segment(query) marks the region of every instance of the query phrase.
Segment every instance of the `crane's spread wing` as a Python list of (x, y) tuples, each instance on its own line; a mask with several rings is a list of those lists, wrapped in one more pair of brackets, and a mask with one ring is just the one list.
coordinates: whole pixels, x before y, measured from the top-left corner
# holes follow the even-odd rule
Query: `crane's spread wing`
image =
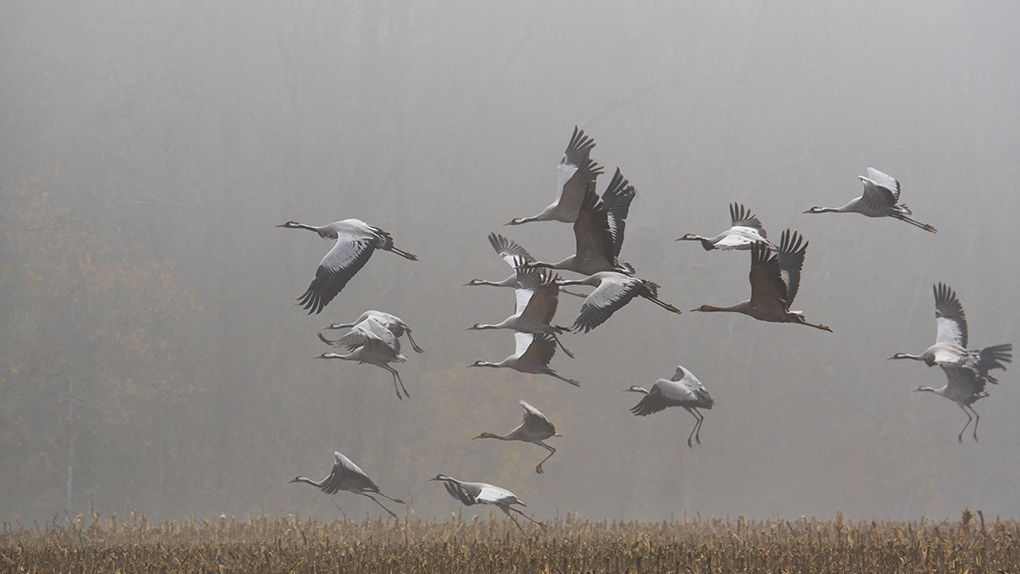
[(490, 233), (489, 238), (490, 243), (500, 258), (513, 268), (517, 266), (514, 259), (519, 258), (525, 262), (530, 263), (536, 261), (525, 249), (515, 242), (501, 235), (494, 233)]
[[(552, 336), (548, 334), (543, 334), (531, 335), (517, 332), (514, 336), (527, 335), (531, 338), (526, 350), (520, 357), (520, 362), (525, 364), (529, 363), (547, 366), (555, 353), (556, 347), (556, 343)], [(518, 350), (521, 344), (522, 338), (517, 338)]]
[(617, 273), (612, 273), (611, 276), (619, 276), (620, 280), (603, 279), (597, 288), (587, 296), (578, 315), (573, 324), (572, 329), (578, 332), (582, 331), (586, 333), (605, 322), (615, 311), (622, 307), (639, 294), (644, 285), (642, 281)]
[[(545, 268), (530, 268), (534, 273), (534, 278), (529, 280), (529, 292), (530, 296), (522, 309), (519, 305), (517, 312), (529, 318), (533, 318), (545, 324), (551, 323), (558, 306), (559, 285), (555, 282), (560, 278), (550, 270)], [(523, 285), (518, 291), (524, 290)], [(517, 302), (520, 306), (520, 296)]]
[(444, 481), (444, 485), (447, 491), (452, 497), (461, 501), (464, 505), (469, 506), (476, 504), (476, 494), (469, 493), (464, 484), (448, 481)]
[(372, 318), (368, 318), (358, 323), (347, 333), (332, 343), (335, 346), (352, 350), (362, 346), (368, 348), (385, 347), (395, 355), (400, 355), (400, 342), (389, 329)]
[(897, 184), (895, 193), (890, 189), (864, 176), (858, 176), (863, 184), (865, 189), (861, 199), (871, 213), (876, 214), (888, 213), (888, 211), (896, 205), (899, 193)]
[(380, 492), (376, 484), (355, 464), (340, 452), (335, 452), (335, 462), (331, 473), (319, 488), (327, 494), (334, 494), (340, 490), (359, 492), (363, 491), (372, 492)]
[(933, 290), (936, 303), (937, 343), (946, 343), (955, 344), (965, 348), (968, 342), (967, 325), (965, 314), (961, 304), (958, 299), (954, 290), (947, 285), (941, 282), (933, 286)]
[(612, 254), (610, 258), (614, 262), (619, 256), (624, 238), (625, 220), (629, 213), (630, 205), (636, 195), (636, 190), (622, 174), (618, 167), (608, 187), (603, 194), (601, 200), (606, 222), (605, 226), (609, 233), (608, 238), (608, 249), (606, 253)]
[(319, 312), (345, 287), (348, 282), (367, 262), (380, 242), (378, 236), (355, 234), (341, 228), (338, 232), (338, 239), (333, 247), (321, 261), (317, 269), (315, 277), (306, 291), (297, 301), (310, 314)]
[(584, 196), (583, 202), (573, 226), (573, 230), (575, 237), (575, 257), (584, 260), (589, 260), (599, 257), (607, 259), (612, 247), (612, 239), (604, 213), (599, 211), (601, 202), (597, 193), (592, 188)]
[(886, 189), (892, 194), (893, 204), (899, 201), (900, 193), (900, 185), (898, 181), (891, 176), (871, 167), (867, 167), (868, 179), (872, 181), (876, 186)]
[(947, 376), (948, 385), (944, 396), (952, 400), (966, 404), (970, 404), (978, 399), (988, 395), (984, 390), (988, 379), (973, 370), (964, 367), (947, 365), (940, 365)]
[(786, 304), (786, 284), (782, 278), (778, 255), (773, 255), (768, 245), (760, 243), (754, 243), (751, 247), (751, 257), (752, 261), (749, 279), (751, 286), (751, 293), (750, 302), (751, 306), (761, 309), (788, 309), (790, 305)]
[(602, 173), (601, 167), (590, 159), (590, 153), (595, 144), (594, 139), (585, 135), (584, 131), (575, 126), (573, 134), (558, 167), (558, 193), (556, 203), (560, 209), (568, 213), (577, 213), (583, 203), (584, 197), (589, 189), (594, 189), (597, 177)]
[(759, 219), (747, 209), (742, 204), (734, 202), (730, 205), (731, 223), (731, 227), (748, 227), (756, 229), (764, 239), (766, 234)]
[(798, 292), (802, 268), (808, 243), (795, 231), (791, 233), (788, 229), (782, 233), (778, 261), (782, 280), (785, 285), (786, 294), (784, 299), (787, 309), (791, 306)]
[(555, 427), (539, 410), (523, 400), (518, 401), (525, 410), (523, 424), (532, 430), (544, 432), (551, 434), (555, 434)]

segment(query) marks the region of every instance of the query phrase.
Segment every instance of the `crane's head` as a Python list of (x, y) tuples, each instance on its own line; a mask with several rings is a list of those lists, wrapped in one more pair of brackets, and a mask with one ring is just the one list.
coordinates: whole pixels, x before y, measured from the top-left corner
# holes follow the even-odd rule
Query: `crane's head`
[(334, 323), (326, 327), (326, 329), (334, 330), (348, 328), (353, 328), (354, 324), (347, 323), (347, 324), (338, 323)]
[(301, 225), (297, 222), (293, 221), (288, 221), (288, 222), (276, 226), (276, 227), (291, 228), (299, 228), (300, 226)]
[(802, 212), (806, 214), (809, 213), (822, 213), (826, 212), (826, 208), (817, 206), (813, 206), (815, 207), (811, 207), (809, 210)]
[(493, 367), (496, 365), (494, 364), (489, 362), (478, 360), (473, 363), (467, 366), (468, 367)]
[(440, 474), (435, 477), (427, 480), (431, 481), (445, 481), (450, 480), (450, 478), (452, 478), (445, 475)]
[(934, 392), (937, 390), (933, 388), (925, 386), (921, 386), (914, 390), (914, 392)]
[(626, 389), (625, 388), (623, 392), (635, 392), (644, 394), (648, 394), (649, 392), (648, 390), (642, 387), (638, 386), (630, 386), (630, 387)]
[(499, 436), (492, 433), (486, 432), (484, 432), (479, 435), (475, 437), (472, 438), (474, 439), (495, 438), (500, 438)]

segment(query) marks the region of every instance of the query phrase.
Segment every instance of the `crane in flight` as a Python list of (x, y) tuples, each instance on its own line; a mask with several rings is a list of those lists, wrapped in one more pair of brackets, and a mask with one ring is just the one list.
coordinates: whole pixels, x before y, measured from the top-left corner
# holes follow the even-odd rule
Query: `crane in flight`
[(596, 287), (586, 298), (571, 328), (576, 332), (588, 332), (602, 324), (614, 313), (639, 295), (672, 313), (681, 314), (680, 310), (673, 306), (658, 299), (658, 285), (652, 282), (611, 271), (596, 272), (583, 279), (575, 280), (560, 280), (559, 285), (586, 285)]
[(568, 270), (584, 275), (589, 275), (602, 271), (613, 271), (630, 275), (634, 273), (634, 268), (629, 263), (619, 263), (619, 256), (624, 238), (625, 222), (631, 203), (636, 195), (636, 189), (617, 169), (607, 189), (600, 198), (593, 188), (586, 193), (578, 215), (573, 225), (575, 240), (575, 253), (556, 263), (548, 263), (538, 261), (527, 263), (532, 266)]
[(700, 241), (705, 250), (749, 250), (754, 243), (770, 244), (767, 238), (766, 233), (758, 217), (752, 213), (741, 204), (735, 202), (730, 205), (731, 227), (716, 236), (708, 238), (699, 235), (688, 233), (675, 241)]
[(407, 398), (410, 397), (400, 378), (399, 374), (389, 363), (402, 363), (406, 361), (406, 357), (400, 353), (400, 346), (399, 341), (389, 329), (372, 319), (372, 317), (358, 323), (347, 333), (335, 340), (328, 340), (319, 332), (319, 339), (330, 345), (351, 351), (349, 354), (324, 353), (316, 357), (323, 359), (339, 359), (351, 361), (356, 361), (360, 364), (371, 364), (389, 371), (393, 375), (394, 386), (398, 399), (402, 400), (401, 389)]
[(398, 518), (396, 514), (387, 508), (370, 494), (377, 494), (395, 503), (406, 504), (404, 500), (397, 498), (392, 498), (380, 492), (379, 487), (359, 467), (343, 454), (338, 451), (334, 453), (335, 461), (332, 470), (328, 476), (320, 481), (316, 481), (304, 476), (297, 476), (288, 483), (305, 483), (316, 487), (324, 493), (332, 495), (342, 490), (365, 496), (373, 501), (394, 518)]
[(535, 334), (548, 334), (553, 338), (566, 355), (574, 359), (573, 354), (563, 345), (558, 336), (568, 329), (550, 324), (558, 307), (558, 297), (560, 288), (557, 282), (560, 278), (549, 270), (525, 266), (524, 261), (518, 258), (517, 265), (516, 313), (496, 324), (475, 324), (467, 330), (511, 329), (521, 332)]
[(505, 435), (501, 435), (488, 432), (484, 432), (473, 438), (478, 439), (491, 438), (506, 441), (519, 441), (532, 443), (547, 449), (550, 453), (535, 468), (536, 473), (541, 474), (545, 473), (542, 466), (557, 450), (543, 442), (547, 438), (562, 436), (556, 432), (555, 426), (539, 410), (523, 400), (518, 400), (525, 412), (523, 422), (518, 426)]
[(979, 417), (971, 404), (989, 395), (985, 389), (986, 383), (998, 384), (998, 380), (988, 372), (994, 369), (1005, 370), (1012, 357), (1012, 344), (1000, 344), (978, 350), (968, 350), (968, 328), (964, 310), (954, 290), (942, 282), (932, 286), (936, 305), (936, 342), (921, 354), (897, 353), (889, 359), (909, 359), (923, 361), (928, 367), (939, 365), (947, 377), (947, 384), (941, 388), (919, 387), (914, 391), (931, 392), (955, 402), (969, 417), (958, 438), (961, 443), (963, 434), (973, 419), (974, 423), (973, 436), (976, 442)]
[(544, 529), (545, 527), (542, 523), (535, 520), (519, 509), (514, 507), (515, 505), (526, 506), (518, 497), (508, 490), (491, 484), (480, 482), (464, 482), (448, 476), (440, 474), (429, 480), (443, 482), (448, 493), (454, 498), (461, 501), (464, 505), (469, 506), (477, 504), (487, 504), (495, 506), (501, 510), (512, 520), (523, 534), (523, 529), (511, 512), (519, 514)]
[(304, 229), (316, 232), (322, 239), (331, 239), (337, 241), (332, 248), (320, 262), (314, 278), (306, 291), (297, 301), (311, 314), (320, 312), (346, 285), (349, 281), (367, 262), (375, 250), (379, 249), (392, 252), (408, 260), (417, 261), (417, 256), (394, 247), (392, 236), (385, 231), (357, 219), (348, 219), (324, 225), (316, 226), (290, 221), (277, 226), (290, 229)]
[(423, 349), (416, 344), (411, 335), (411, 329), (398, 317), (389, 313), (373, 310), (367, 310), (352, 323), (334, 323), (325, 328), (334, 330), (336, 329), (353, 328), (358, 324), (366, 320), (371, 319), (388, 329), (397, 339), (406, 334), (409, 342), (416, 353), (424, 353)]
[(597, 176), (603, 173), (601, 167), (589, 158), (590, 153), (595, 144), (594, 139), (585, 135), (576, 125), (574, 131), (559, 165), (557, 169), (558, 177), (558, 190), (556, 200), (540, 213), (531, 217), (515, 218), (504, 225), (518, 225), (534, 221), (556, 221), (571, 223), (576, 220), (587, 190), (595, 188)]
[(575, 386), (581, 386), (578, 381), (564, 377), (548, 366), (556, 350), (556, 343), (550, 334), (538, 334), (524, 333), (519, 331), (514, 333), (516, 346), (515, 353), (499, 362), (476, 361), (467, 367), (510, 368), (526, 374), (543, 374), (551, 376)]
[(687, 440), (688, 447), (693, 449), (692, 438), (700, 445), (700, 429), (704, 419), (697, 409), (711, 409), (715, 403), (700, 381), (689, 370), (682, 366), (678, 366), (675, 373), (671, 379), (658, 379), (649, 390), (639, 386), (631, 386), (623, 392), (639, 392), (645, 395), (636, 406), (631, 409), (632, 413), (638, 416), (646, 416), (663, 410), (669, 407), (678, 406), (682, 407), (695, 417), (696, 423)]
[(710, 305), (703, 305), (691, 311), (703, 312), (734, 312), (741, 313), (762, 321), (800, 324), (831, 332), (830, 328), (825, 325), (808, 323), (801, 311), (791, 311), (790, 307), (798, 291), (802, 267), (808, 244), (797, 232), (788, 230), (783, 232), (778, 253), (773, 255), (767, 244), (756, 243), (751, 245), (751, 257), (752, 261), (749, 279), (751, 286), (751, 299), (729, 307), (717, 307)]
[(863, 194), (838, 208), (814, 206), (803, 213), (857, 213), (870, 217), (892, 217), (908, 223), (923, 230), (936, 233), (936, 228), (930, 224), (922, 223), (911, 218), (912, 212), (906, 205), (898, 203), (900, 195), (900, 184), (895, 178), (868, 166), (868, 176), (858, 176), (865, 188)]
[[(464, 286), (478, 286), (482, 285), (502, 287), (518, 287), (517, 270), (520, 260), (529, 265), (536, 262), (535, 258), (516, 242), (496, 233), (490, 233), (488, 240), (499, 257), (511, 267), (513, 273), (501, 281), (496, 281), (480, 279), (472, 279)], [(565, 290), (559, 292), (583, 298), (586, 295)]]
[(1012, 344), (1001, 344), (978, 350), (968, 350), (968, 329), (964, 310), (954, 290), (942, 282), (932, 286), (936, 304), (936, 342), (919, 355), (898, 352), (889, 359), (911, 359), (925, 362), (928, 366), (957, 367), (969, 369), (978, 377), (997, 385), (998, 380), (988, 373), (993, 369), (1006, 369), (1005, 364), (1011, 362), (1012, 354)]

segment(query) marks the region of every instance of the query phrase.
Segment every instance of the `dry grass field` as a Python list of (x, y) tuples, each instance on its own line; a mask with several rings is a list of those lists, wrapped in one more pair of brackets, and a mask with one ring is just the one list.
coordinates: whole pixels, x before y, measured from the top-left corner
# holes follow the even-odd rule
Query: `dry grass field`
[(149, 525), (143, 515), (132, 515), (125, 521), (93, 515), (90, 520), (79, 515), (72, 525), (29, 528), (7, 524), (0, 535), (0, 572), (303, 572), (464, 573), (541, 572), (569, 573), (708, 572), (1020, 572), (1020, 528), (1015, 521), (991, 520), (965, 511), (960, 521), (931, 523), (817, 521), (812, 519), (764, 521), (705, 519), (655, 523), (581, 521), (572, 516), (548, 521), (545, 532), (532, 524), (525, 535), (501, 515), (436, 523), (414, 519), (322, 522), (291, 517), (258, 516), (242, 522), (225, 516), (213, 522), (195, 520)]

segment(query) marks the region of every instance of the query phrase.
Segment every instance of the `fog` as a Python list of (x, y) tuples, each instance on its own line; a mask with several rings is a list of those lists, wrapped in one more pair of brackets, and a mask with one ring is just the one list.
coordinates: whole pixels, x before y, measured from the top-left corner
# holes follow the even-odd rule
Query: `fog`
[[(7, 2), (0, 26), (0, 492), (0, 520), (36, 525), (82, 513), (144, 512), (150, 521), (292, 513), (327, 518), (379, 516), (373, 502), (345, 493), (332, 497), (287, 481), (300, 474), (322, 479), (337, 449), (355, 461), (388, 495), (408, 497), (415, 517), (438, 520), (489, 512), (463, 507), (428, 479), (439, 473), (501, 485), (517, 494), (540, 521), (573, 512), (586, 519), (656, 520), (700, 516), (879, 519), (955, 518), (966, 506), (991, 516), (1020, 517), (1017, 495), (1020, 382), (1011, 368), (979, 403), (981, 442), (955, 440), (966, 418), (951, 401), (912, 389), (946, 384), (941, 369), (887, 358), (900, 351), (920, 353), (935, 341), (933, 283), (951, 284), (967, 312), (971, 348), (1020, 341), (1015, 289), (1020, 263), (1014, 241), (1004, 237), (1020, 210), (1015, 184), (1020, 178), (1020, 7), (1009, 3), (630, 2), (120, 2)], [(576, 360), (557, 352), (551, 366), (582, 386), (503, 369), (466, 369), (474, 360), (498, 361), (514, 352), (510, 331), (465, 331), (474, 322), (498, 322), (513, 312), (512, 290), (462, 286), (472, 278), (503, 279), (509, 271), (485, 240), (493, 230), (516, 240), (541, 260), (560, 260), (575, 247), (570, 225), (548, 221), (502, 228), (511, 218), (535, 215), (555, 198), (556, 168), (575, 124), (595, 139), (601, 193), (617, 166), (637, 189), (621, 257), (660, 287), (660, 298), (685, 310), (680, 317), (637, 299), (591, 333), (562, 336)], [(729, 224), (728, 204), (738, 200), (757, 213), (773, 239), (794, 228), (810, 242), (795, 307), (834, 333), (736, 315), (686, 312), (702, 304), (730, 305), (748, 298), (748, 252), (712, 252), (675, 239), (688, 232), (714, 236)], [(306, 231), (275, 228), (288, 220), (317, 225), (354, 217), (383, 228), (417, 263), (379, 251), (321, 315), (307, 315), (296, 303), (331, 244)], [(412, 397), (398, 402), (388, 373), (373, 366), (312, 359), (327, 349), (315, 335), (332, 321), (351, 321), (367, 308), (388, 311), (408, 322), (424, 352), (397, 366)], [(622, 390), (670, 376), (679, 363), (693, 371), (715, 399), (693, 450), (685, 442), (695, 419), (679, 408), (640, 418), (628, 412), (640, 397)], [(860, 194), (868, 165), (897, 177), (915, 218), (939, 228), (933, 235), (900, 222), (851, 214), (803, 215), (813, 205), (839, 206)], [(541, 476), (533, 468), (547, 452), (534, 445), (470, 439), (483, 431), (506, 433), (521, 421), (520, 398), (543, 410), (562, 434)], [(582, 301), (563, 296), (556, 323), (570, 324)]]

